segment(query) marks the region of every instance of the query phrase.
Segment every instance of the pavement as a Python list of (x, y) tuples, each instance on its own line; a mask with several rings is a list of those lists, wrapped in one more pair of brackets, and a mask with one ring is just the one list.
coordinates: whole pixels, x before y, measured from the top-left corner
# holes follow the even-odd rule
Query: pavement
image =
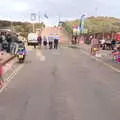
[[(120, 71), (120, 63), (118, 63), (114, 61), (113, 62), (112, 50), (101, 50), (97, 53), (100, 54), (100, 58), (99, 56), (95, 58), (102, 60), (103, 62), (104, 60), (104, 62), (112, 67), (116, 68), (114, 69), (119, 69)], [(77, 47), (85, 51), (89, 54), (90, 53), (90, 49), (91, 49), (90, 45), (85, 44), (81, 44), (78, 46)]]
[(10, 61), (13, 57), (14, 59), (14, 55), (9, 54), (6, 52), (2, 52), (4, 51), (0, 52), (0, 63), (3, 65)]
[[(0, 53), (0, 64), (2, 64), (3, 68), (3, 75), (2, 76), (4, 80), (5, 84), (5, 86), (1, 89), (4, 89), (5, 88), (8, 81), (7, 80), (7, 79), (12, 73), (19, 65), (18, 63), (18, 59), (13, 55), (6, 53), (8, 52), (3, 51), (1, 52)], [(33, 47), (29, 46), (26, 46), (26, 47), (28, 51), (29, 52), (33, 50)], [(28, 62), (30, 61), (25, 61)]]
[(1, 91), (0, 98), (0, 120), (60, 120), (120, 120), (120, 113), (119, 115), (120, 107), (120, 74), (107, 66), (106, 66), (101, 62), (99, 62), (92, 58), (82, 50), (69, 48), (60, 48), (58, 51), (54, 50), (36, 50), (34, 49), (28, 53), (27, 61), (31, 62), (25, 62), (25, 64), (21, 64), (17, 65), (15, 69), (8, 79), (9, 83), (6, 88)]

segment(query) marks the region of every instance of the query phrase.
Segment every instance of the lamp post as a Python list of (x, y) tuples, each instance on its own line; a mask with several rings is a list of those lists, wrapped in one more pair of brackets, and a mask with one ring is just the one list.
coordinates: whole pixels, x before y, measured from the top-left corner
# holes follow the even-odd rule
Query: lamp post
[(13, 24), (12, 20), (10, 24), (11, 30), (12, 33), (13, 31)]
[(35, 26), (34, 22), (36, 21), (36, 13), (31, 13), (31, 20), (32, 22), (33, 32), (35, 32)]

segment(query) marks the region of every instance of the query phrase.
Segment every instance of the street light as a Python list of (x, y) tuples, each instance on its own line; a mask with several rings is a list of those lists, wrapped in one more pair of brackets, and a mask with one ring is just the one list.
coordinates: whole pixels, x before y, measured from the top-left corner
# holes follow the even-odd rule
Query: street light
[(31, 19), (33, 26), (33, 32), (35, 32), (35, 26), (34, 22), (36, 21), (36, 13), (31, 13)]

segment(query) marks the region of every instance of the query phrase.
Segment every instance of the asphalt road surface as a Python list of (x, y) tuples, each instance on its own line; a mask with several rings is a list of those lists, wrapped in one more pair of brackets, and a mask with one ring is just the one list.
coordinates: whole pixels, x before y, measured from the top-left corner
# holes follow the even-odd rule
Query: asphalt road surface
[(24, 64), (17, 72), (15, 77), (10, 82), (6, 89), (4, 89), (0, 95), (0, 120), (120, 120), (120, 73), (118, 73), (108, 67), (85, 54), (79, 49), (62, 48), (57, 51), (55, 50), (44, 50), (40, 52), (37, 50), (30, 51), (27, 58), (28, 61), (32, 61)]

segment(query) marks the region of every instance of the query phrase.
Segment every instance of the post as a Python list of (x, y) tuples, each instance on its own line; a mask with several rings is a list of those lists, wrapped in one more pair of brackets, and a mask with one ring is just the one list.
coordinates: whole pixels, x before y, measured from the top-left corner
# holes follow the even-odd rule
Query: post
[(35, 25), (33, 21), (33, 34), (35, 31)]
[(58, 20), (60, 23), (61, 19), (60, 14), (58, 17), (59, 17)]
[(40, 23), (41, 22), (41, 18), (40, 11), (38, 13), (38, 22)]
[(13, 24), (11, 20), (11, 30), (13, 33)]
[(33, 23), (32, 22), (33, 28), (33, 32), (35, 32), (35, 23), (34, 23), (36, 20), (36, 16), (37, 18), (36, 13), (31, 13), (31, 20)]

